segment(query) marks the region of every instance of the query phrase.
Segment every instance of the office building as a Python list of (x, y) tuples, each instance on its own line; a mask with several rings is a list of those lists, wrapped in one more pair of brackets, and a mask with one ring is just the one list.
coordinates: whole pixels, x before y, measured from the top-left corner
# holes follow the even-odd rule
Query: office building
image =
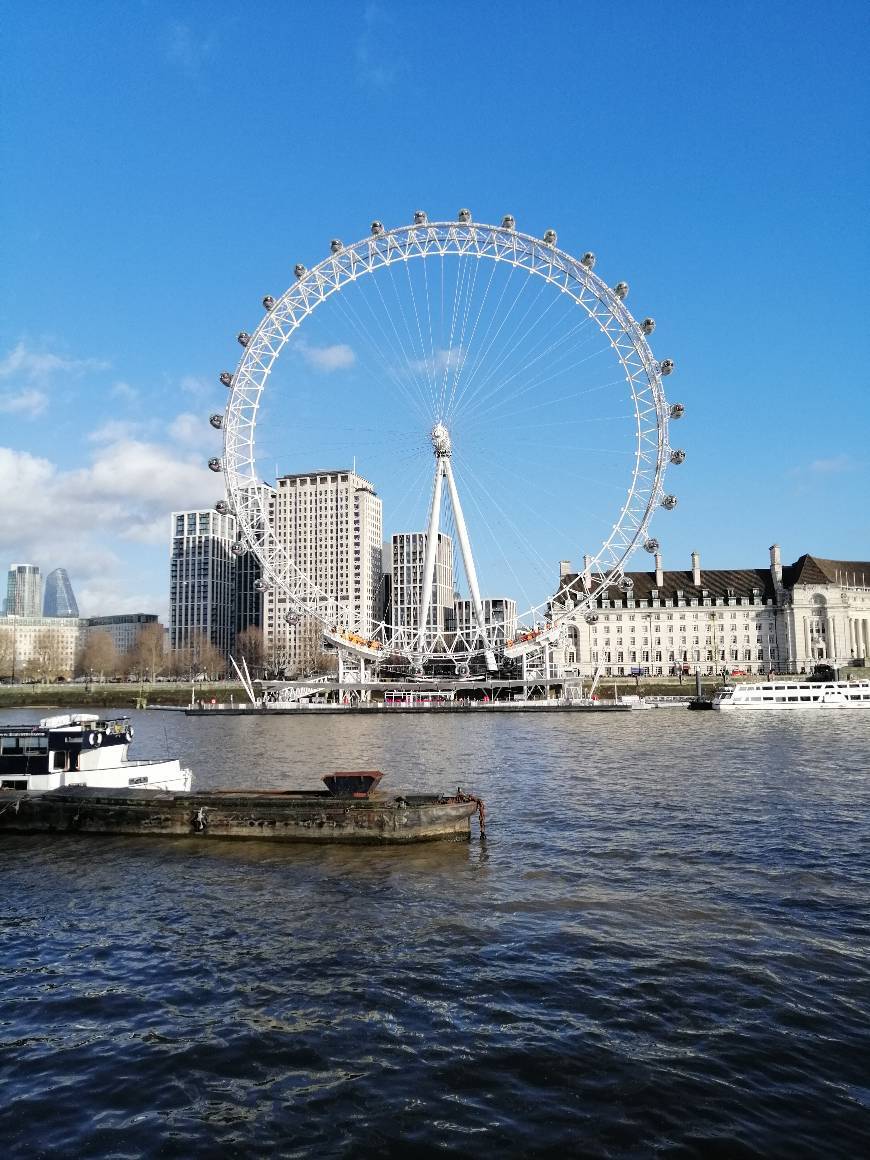
[[(395, 533), (391, 539), (391, 599), (390, 618), (394, 640), (406, 647), (412, 647), (416, 641), (419, 627), (424, 565), (428, 535), (424, 532)], [(454, 631), (454, 599), (453, 546), (451, 538), (443, 533), (438, 533), (432, 593), (423, 644), (431, 649), (440, 638), (446, 647)]]
[(42, 612), (45, 617), (79, 617), (79, 612), (77, 603), (67, 571), (61, 567), (49, 573), (45, 581)]
[(169, 631), (171, 648), (176, 651), (187, 647), (201, 634), (225, 656), (230, 653), (235, 633), (234, 614), (235, 610), (236, 558), (231, 547), (238, 537), (234, 516), (221, 514), (211, 509), (171, 513), (171, 522)]
[[(317, 596), (337, 609), (337, 620), (362, 635), (371, 636), (382, 617), (382, 504), (371, 483), (347, 468), (279, 476), (269, 503), (269, 521), (278, 546), (280, 566), (289, 577), (304, 577), (306, 603)], [(267, 657), (281, 657), (281, 667), (290, 672), (308, 667), (319, 648), (319, 632), (313, 634), (306, 618), (297, 623), (287, 623), (288, 613), (293, 620), (293, 610), (283, 593), (270, 590), (265, 594), (263, 612), (264, 636)]]
[[(515, 638), (517, 630), (517, 605), (515, 599), (503, 598), (482, 598), (483, 617), (489, 645), (496, 653), (503, 649), (507, 641)], [(480, 635), (473, 603), (470, 599), (457, 599), (454, 601), (456, 641), (458, 651), (464, 648), (475, 649), (481, 647)]]
[(13, 564), (9, 570), (7, 579), (6, 614), (25, 617), (40, 617), (42, 613), (42, 580), (39, 567), (35, 565), (19, 565)]

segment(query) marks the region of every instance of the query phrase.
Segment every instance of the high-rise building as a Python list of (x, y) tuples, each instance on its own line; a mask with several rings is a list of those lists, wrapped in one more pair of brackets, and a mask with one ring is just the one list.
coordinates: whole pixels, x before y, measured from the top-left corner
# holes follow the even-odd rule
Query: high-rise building
[[(482, 598), (483, 617), (489, 646), (498, 652), (503, 649), (507, 641), (515, 637), (517, 630), (517, 602), (510, 598)], [(481, 647), (480, 634), (473, 602), (469, 599), (456, 599), (455, 604), (455, 623), (458, 648), (466, 647), (472, 649)]]
[[(391, 621), (394, 639), (407, 647), (413, 645), (419, 626), (419, 612), (422, 595), (423, 572), (428, 534), (423, 532), (395, 533), (392, 537)], [(451, 538), (443, 533), (438, 533), (432, 593), (425, 634), (425, 644), (431, 648), (439, 636), (443, 639), (454, 630), (453, 546)]]
[(42, 580), (39, 567), (35, 565), (13, 565), (9, 569), (7, 583), (6, 614), (12, 616), (40, 617), (42, 613)]
[(174, 651), (189, 646), (197, 634), (201, 634), (225, 656), (230, 653), (235, 633), (234, 614), (235, 608), (236, 558), (230, 547), (238, 538), (235, 518), (210, 509), (171, 513), (172, 531), (170, 569), (170, 646)]
[(54, 570), (46, 576), (43, 603), (43, 615), (51, 617), (78, 617), (79, 613), (77, 603), (67, 571), (61, 567)]
[[(270, 505), (270, 523), (289, 569), (298, 569), (321, 594), (339, 605), (341, 621), (363, 635), (370, 635), (383, 616), (381, 561), (382, 504), (371, 483), (348, 468), (279, 476)], [(312, 647), (311, 624), (289, 625), (285, 618), (290, 609), (283, 593), (268, 591), (264, 599), (264, 632), (267, 655), (282, 657), (282, 667), (292, 670), (305, 666)]]
[[(263, 628), (263, 596), (256, 586), (261, 577), (262, 571), (259, 560), (252, 552), (244, 552), (236, 558), (234, 625), (236, 634), (252, 627)], [(250, 525), (260, 528), (269, 521), (273, 508), (274, 489), (264, 483), (247, 488), (241, 495), (241, 499), (249, 504)]]

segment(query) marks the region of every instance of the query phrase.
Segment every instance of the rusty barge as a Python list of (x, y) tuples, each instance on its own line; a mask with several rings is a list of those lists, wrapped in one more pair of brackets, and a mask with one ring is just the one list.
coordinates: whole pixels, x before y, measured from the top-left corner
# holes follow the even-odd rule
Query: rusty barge
[(406, 844), (440, 840), (467, 841), (471, 839), (472, 819), (477, 817), (481, 838), (485, 837), (485, 810), (482, 800), (459, 789), (455, 794), (389, 794), (371, 789), (380, 779), (379, 772), (326, 775), (327, 789), (304, 791), (258, 790), (217, 790), (202, 792), (173, 792), (132, 788), (108, 789), (70, 787), (43, 792), (0, 791), (0, 832), (59, 834), (193, 836), (203, 839), (260, 839), (283, 842), (310, 842), (377, 845)]

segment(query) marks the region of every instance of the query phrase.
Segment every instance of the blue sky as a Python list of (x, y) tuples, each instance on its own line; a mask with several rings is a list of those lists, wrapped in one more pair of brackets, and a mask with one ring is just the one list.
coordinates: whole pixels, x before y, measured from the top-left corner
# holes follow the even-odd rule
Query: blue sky
[(202, 465), (217, 448), (206, 415), (225, 404), (217, 373), (237, 361), (236, 331), (257, 325), (262, 294), (283, 292), (297, 260), (313, 266), (336, 236), (350, 242), (366, 233), (371, 220), (406, 223), (416, 207), (445, 219), (467, 204), (481, 221), (510, 212), (533, 235), (554, 227), (565, 250), (597, 252), (602, 276), (631, 283), (631, 310), (656, 317), (655, 352), (678, 361), (667, 392), (688, 407), (678, 438), (689, 459), (668, 478), (681, 506), (654, 521), (668, 567), (686, 566), (693, 547), (708, 567), (761, 565), (775, 539), (788, 560), (802, 553), (870, 559), (870, 386), (863, 347), (868, 309), (868, 5), (628, 3), (610, 7), (579, 2), (537, 4), (89, 4), (7, 3), (2, 89), (2, 296), (0, 304), (0, 561), (68, 567), (85, 611), (166, 610), (169, 510), (217, 499), (216, 480)]

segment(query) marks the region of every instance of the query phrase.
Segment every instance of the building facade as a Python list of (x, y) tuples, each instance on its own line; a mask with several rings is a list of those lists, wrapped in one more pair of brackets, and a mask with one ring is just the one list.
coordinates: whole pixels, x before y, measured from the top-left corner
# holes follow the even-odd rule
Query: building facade
[(39, 618), (42, 614), (43, 605), (42, 592), (42, 580), (39, 567), (35, 565), (19, 565), (13, 564), (8, 571), (5, 607), (6, 615), (34, 618)]
[(45, 581), (42, 614), (49, 617), (79, 617), (79, 612), (77, 603), (67, 571), (61, 567), (49, 573)]
[[(278, 478), (269, 502), (269, 521), (278, 546), (279, 564), (290, 576), (302, 575), (318, 596), (338, 607), (341, 621), (366, 638), (372, 634), (383, 617), (382, 576), (382, 503), (371, 483), (348, 468), (287, 475)], [(314, 654), (320, 650), (320, 635), (306, 617), (298, 620), (284, 593), (270, 588), (264, 595), (263, 610), (264, 646), (275, 667), (291, 671), (307, 668)]]
[[(613, 676), (687, 674), (715, 675), (724, 671), (759, 675), (775, 672), (807, 672), (816, 663), (827, 662), (840, 667), (864, 665), (870, 652), (870, 563), (828, 560), (806, 554), (783, 568), (778, 544), (770, 548), (770, 566), (764, 569), (702, 570), (698, 554), (693, 552), (690, 570), (665, 571), (658, 556), (653, 572), (627, 572), (633, 588), (627, 593), (612, 587), (597, 598), (588, 620), (585, 614), (573, 616), (553, 657), (554, 669), (567, 676)], [(576, 604), (582, 578), (564, 567), (552, 611), (564, 610), (566, 597)]]
[(225, 656), (231, 651), (235, 633), (236, 556), (231, 549), (237, 538), (236, 518), (210, 509), (199, 509), (193, 511), (173, 512), (171, 518), (169, 633), (171, 650), (187, 648), (201, 634)]
[(108, 616), (87, 618), (84, 622), (84, 634), (88, 636), (99, 631), (107, 633), (111, 638), (119, 656), (128, 652), (133, 648), (141, 631), (145, 626), (158, 623), (157, 614), (131, 613)]
[[(489, 644), (496, 652), (503, 650), (507, 640), (515, 638), (517, 630), (517, 605), (515, 599), (503, 598), (482, 598), (483, 616)], [(455, 612), (455, 628), (458, 644), (463, 642), (470, 648), (480, 648), (480, 636), (473, 604), (470, 599), (456, 599), (454, 604)]]
[[(422, 581), (428, 536), (426, 532), (395, 533), (391, 539), (390, 621), (393, 639), (408, 647), (413, 645), (419, 630), (420, 607), (422, 596)], [(432, 647), (439, 637), (446, 647), (455, 630), (453, 545), (450, 536), (438, 532), (432, 592), (424, 639), (427, 647)]]

